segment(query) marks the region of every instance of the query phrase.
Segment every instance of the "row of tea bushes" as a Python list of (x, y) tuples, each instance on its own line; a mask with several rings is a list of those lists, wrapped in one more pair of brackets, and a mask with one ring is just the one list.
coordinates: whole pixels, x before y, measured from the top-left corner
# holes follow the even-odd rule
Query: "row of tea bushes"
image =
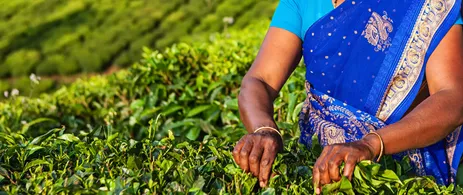
[(33, 73), (43, 76), (48, 75), (68, 75), (83, 72), (99, 72), (112, 65), (127, 66), (140, 59), (140, 53), (143, 46), (158, 48), (164, 48), (180, 40), (191, 40), (190, 35), (194, 34), (195, 39), (214, 32), (222, 31), (224, 24), (222, 20), (226, 17), (233, 17), (236, 21), (236, 28), (241, 28), (256, 20), (266, 19), (270, 18), (277, 4), (277, 0), (267, 0), (263, 1), (251, 0), (240, 1), (236, 0), (211, 0), (199, 1), (177, 0), (158, 0), (154, 1), (144, 0), (135, 1), (123, 0), (115, 2), (104, 0), (78, 0), (70, 1), (48, 0), (37, 0), (33, 1), (21, 0), (14, 1), (6, 0), (0, 0), (0, 37), (0, 78), (26, 76)]

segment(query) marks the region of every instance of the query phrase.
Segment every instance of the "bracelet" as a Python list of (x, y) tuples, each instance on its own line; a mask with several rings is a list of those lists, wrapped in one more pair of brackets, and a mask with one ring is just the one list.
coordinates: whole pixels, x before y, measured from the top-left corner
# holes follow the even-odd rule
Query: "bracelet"
[(379, 162), (382, 156), (383, 156), (384, 150), (384, 143), (382, 137), (376, 132), (371, 132), (367, 134), (363, 137), (365, 137), (371, 134), (375, 135), (379, 138), (380, 142), (380, 153), (376, 160), (376, 162)]
[(255, 130), (254, 129), (254, 133), (256, 133), (264, 129), (269, 129), (278, 133), (281, 138), (283, 138), (280, 132), (275, 128), (267, 126), (263, 126), (265, 127), (260, 127)]

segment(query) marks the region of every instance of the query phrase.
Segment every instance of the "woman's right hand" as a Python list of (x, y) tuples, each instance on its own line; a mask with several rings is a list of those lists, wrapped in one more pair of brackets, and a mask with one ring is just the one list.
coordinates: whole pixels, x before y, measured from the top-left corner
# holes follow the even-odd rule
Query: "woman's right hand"
[(283, 150), (283, 141), (281, 137), (278, 133), (271, 129), (263, 129), (258, 132), (247, 134), (241, 138), (235, 147), (233, 151), (233, 156), (235, 161), (241, 168), (247, 172), (251, 172), (255, 176), (259, 178), (259, 183), (261, 187), (267, 186), (269, 180), (271, 175), (273, 162), (279, 152)]
[(299, 63), (302, 55), (302, 40), (295, 34), (283, 29), (274, 27), (270, 27), (264, 40), (257, 56), (251, 67), (244, 77), (242, 81), (238, 98), (238, 102), (241, 120), (246, 128), (250, 133), (242, 138), (237, 144), (233, 152), (234, 159), (239, 166), (246, 171), (251, 172), (259, 178), (260, 184), (263, 187), (267, 185), (272, 171), (272, 166), (277, 153), (283, 149), (283, 141), (279, 134), (275, 131), (269, 128), (260, 130), (256, 133), (252, 131), (255, 127), (259, 127), (263, 125), (275, 127), (273, 102), (278, 96), (280, 90)]

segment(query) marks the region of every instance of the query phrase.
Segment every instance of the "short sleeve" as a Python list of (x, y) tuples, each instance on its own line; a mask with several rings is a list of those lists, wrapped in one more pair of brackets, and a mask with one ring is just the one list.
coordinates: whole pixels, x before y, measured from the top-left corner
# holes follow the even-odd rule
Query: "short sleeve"
[(462, 25), (463, 25), (463, 19), (461, 14), (459, 14), (459, 16), (455, 23), (455, 24)]
[(281, 0), (274, 13), (270, 26), (273, 27), (281, 28), (291, 32), (296, 35), (302, 40), (303, 38), (301, 33), (302, 23), (302, 16), (300, 8), (299, 0)]

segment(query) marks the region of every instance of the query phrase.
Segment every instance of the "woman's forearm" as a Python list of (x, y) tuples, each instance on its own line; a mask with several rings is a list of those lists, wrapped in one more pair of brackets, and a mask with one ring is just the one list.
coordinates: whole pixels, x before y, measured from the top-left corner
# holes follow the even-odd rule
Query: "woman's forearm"
[[(422, 148), (433, 144), (443, 139), (460, 125), (461, 125), (463, 116), (463, 95), (461, 90), (442, 90), (432, 95), (420, 104), (411, 112), (398, 122), (379, 130), (378, 132), (382, 137), (384, 142), (386, 154), (392, 154), (402, 152), (411, 149)], [(379, 144), (377, 143), (371, 145), (379, 146)]]
[(248, 132), (252, 132), (255, 129), (259, 127), (266, 126), (277, 128), (273, 116), (273, 102), (276, 97), (279, 93), (274, 89), (273, 89), (262, 80), (251, 76), (247, 76), (243, 79), (240, 93), (238, 99), (240, 115), (241, 119), (245, 126)]
[(273, 102), (277, 96), (279, 91), (298, 64), (302, 57), (301, 48), (302, 42), (297, 35), (283, 29), (271, 27), (268, 32), (259, 52), (253, 64), (243, 79), (238, 100), (241, 119), (249, 133), (259, 127), (266, 126), (277, 127), (273, 118), (274, 111), (273, 108)]

